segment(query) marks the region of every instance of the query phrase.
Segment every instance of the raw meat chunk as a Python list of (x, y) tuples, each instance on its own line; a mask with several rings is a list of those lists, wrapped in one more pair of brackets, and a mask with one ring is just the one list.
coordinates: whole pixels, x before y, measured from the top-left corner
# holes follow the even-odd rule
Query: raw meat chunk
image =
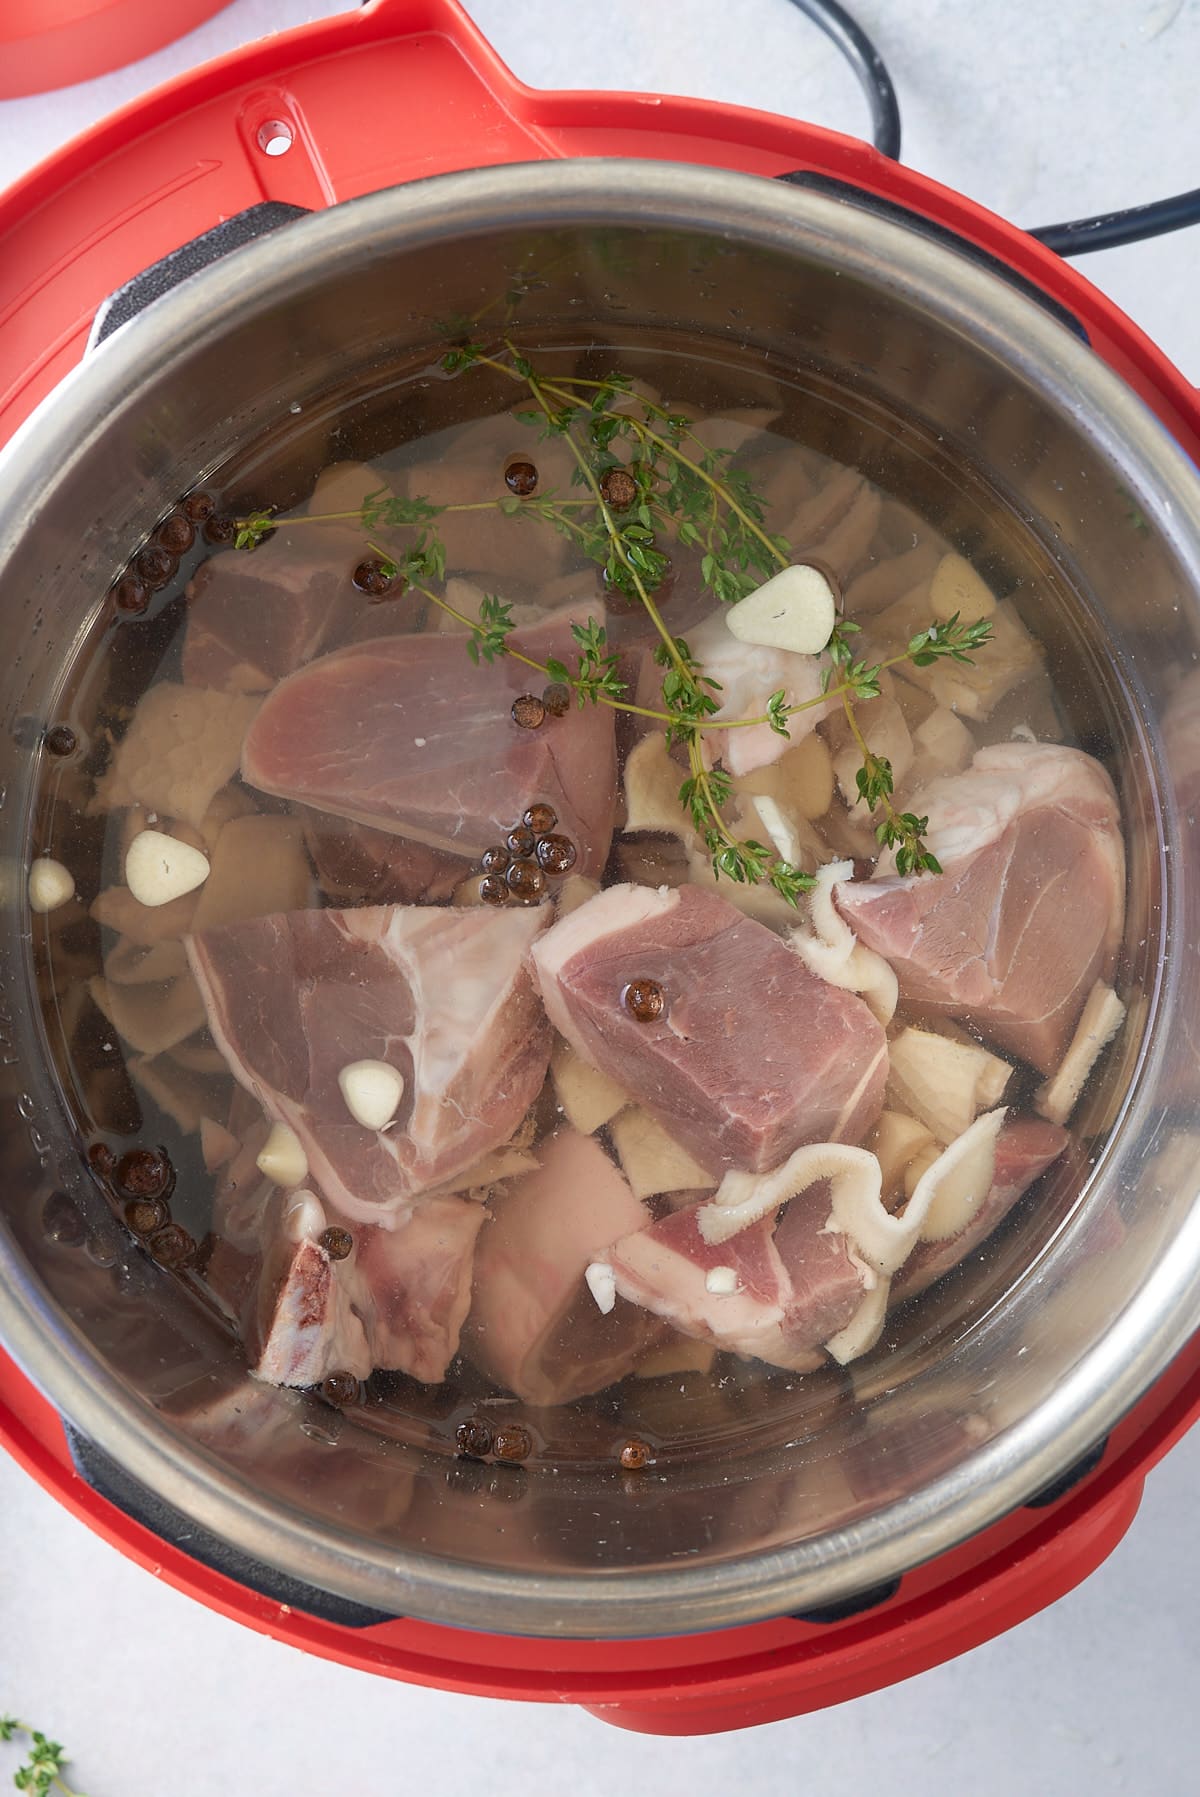
[(1004, 1122), (996, 1141), (994, 1174), (991, 1188), (964, 1231), (943, 1241), (919, 1242), (893, 1280), (891, 1296), (893, 1302), (916, 1295), (958, 1264), (992, 1233), (1036, 1178), (1065, 1150), (1071, 1138), (1063, 1128), (1037, 1119), (1017, 1118)]
[[(577, 844), (579, 873), (599, 875), (607, 858), (615, 809), (616, 770), (613, 710), (601, 705), (574, 708), (536, 729), (522, 729), (511, 718), (512, 701), (539, 678), (509, 656), (475, 668), (459, 637), (432, 635), (380, 638), (324, 656), (281, 683), (267, 699), (245, 743), (241, 770), (249, 785), (461, 856), (474, 857), (513, 827), (530, 803), (547, 800), (558, 813), (558, 828)], [(589, 609), (576, 607), (512, 634), (511, 647), (539, 660), (572, 656), (571, 623), (585, 621)]]
[(400, 836), (322, 812), (299, 808), (303, 813), (305, 839), (324, 892), (337, 903), (437, 903), (447, 901), (472, 870), (472, 861)]
[(830, 1229), (828, 1183), (820, 1182), (788, 1203), (779, 1219), (768, 1215), (720, 1244), (707, 1244), (698, 1225), (699, 1207), (679, 1211), (618, 1242), (609, 1252), (619, 1293), (671, 1322), (682, 1333), (713, 1342), (716, 1346), (800, 1372), (822, 1364), (821, 1346), (850, 1321), (877, 1277), (851, 1255), (842, 1232)]
[(514, 1182), (492, 1200), (493, 1215), (480, 1236), (476, 1258), (474, 1296), (464, 1335), (464, 1350), (479, 1368), (528, 1404), (566, 1403), (622, 1378), (663, 1329), (646, 1311), (620, 1301), (606, 1314), (599, 1309), (584, 1280), (585, 1269), (619, 1236), (643, 1228), (650, 1215), (594, 1138), (563, 1129), (546, 1144), (542, 1167)]
[(456, 1351), (469, 1302), (474, 1244), (485, 1214), (481, 1206), (452, 1198), (435, 1199), (420, 1207), (400, 1228), (356, 1227), (350, 1256), (334, 1261), (319, 1239), (331, 1217), (314, 1192), (285, 1193), (275, 1190), (260, 1205), (254, 1247), (239, 1249), (223, 1239), (208, 1268), (208, 1282), (240, 1323), (252, 1372), (264, 1381), (293, 1386), (315, 1385), (335, 1371), (364, 1378), (376, 1367), (400, 1371), (428, 1383), (439, 1382)]
[[(511, 1135), (544, 1080), (552, 1039), (524, 963), (530, 944), (547, 921), (546, 911), (372, 907), (345, 911), (300, 911), (215, 928), (187, 939), (188, 956), (201, 990), (214, 1039), (236, 1078), (259, 1100), (269, 1117), (292, 1128), (303, 1143), (312, 1178), (329, 1204), (354, 1221), (399, 1221), (418, 1194), (454, 1176)], [(337, 1080), (340, 1070), (358, 1060), (384, 1060), (403, 1076), (404, 1092), (394, 1120), (383, 1132), (367, 1129), (350, 1117)]]
[(980, 750), (967, 771), (933, 782), (909, 801), (914, 812), (929, 815), (927, 841), (944, 872), (900, 879), (881, 865), (870, 881), (838, 886), (836, 904), (862, 942), (888, 959), (897, 974), (902, 996), (928, 1014), (967, 1018), (990, 1040), (1049, 1074), (1062, 1058), (1092, 984), (1111, 975), (1121, 937), (1124, 909), (1124, 858), (1117, 799), (1107, 774), (1092, 757), (1062, 746), (1014, 742)]
[[(804, 1142), (861, 1140), (880, 1112), (887, 1067), (885, 1032), (858, 996), (823, 983), (772, 931), (744, 916), (718, 894), (687, 885), (665, 891), (622, 885), (609, 888), (553, 927), (534, 948), (534, 962), (549, 1017), (581, 1057), (623, 1086), (709, 1171), (772, 1169)], [(631, 981), (656, 981), (666, 1000), (662, 1016), (651, 1022), (636, 1021), (622, 999)]]
[(347, 527), (324, 525), (288, 529), (286, 523), (250, 554), (220, 554), (201, 564), (188, 588), (188, 623), (181, 665), (186, 684), (241, 693), (262, 693), (313, 657), (335, 628), (365, 608), (365, 599), (353, 586), (352, 574), (364, 554), (362, 535)]

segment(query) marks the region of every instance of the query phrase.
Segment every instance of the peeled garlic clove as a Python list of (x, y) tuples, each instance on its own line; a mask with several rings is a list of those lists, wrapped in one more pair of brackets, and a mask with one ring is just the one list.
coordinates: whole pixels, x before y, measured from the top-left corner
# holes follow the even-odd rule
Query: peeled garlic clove
[(148, 829), (140, 832), (134, 839), (126, 855), (125, 876), (128, 888), (138, 902), (147, 907), (159, 907), (195, 890), (205, 882), (210, 872), (210, 861), (201, 851), (186, 843), (157, 830)]
[(75, 894), (75, 881), (69, 870), (59, 861), (48, 856), (36, 859), (32, 864), (29, 875), (28, 892), (30, 907), (35, 913), (44, 914), (56, 909), (70, 900)]
[(799, 564), (787, 567), (728, 609), (724, 617), (729, 631), (740, 641), (806, 655), (818, 655), (828, 642), (836, 621), (836, 596), (826, 576), (814, 566)]
[(707, 1271), (705, 1281), (706, 1292), (717, 1295), (734, 1295), (738, 1289), (738, 1281), (736, 1270), (729, 1266), (716, 1266)]
[(257, 1157), (256, 1164), (260, 1172), (280, 1187), (291, 1188), (302, 1185), (308, 1175), (308, 1163), (306, 1153), (297, 1135), (288, 1125), (278, 1122), (273, 1124), (263, 1148)]
[(284, 1233), (289, 1240), (297, 1244), (307, 1241), (316, 1241), (325, 1228), (325, 1213), (320, 1201), (311, 1191), (303, 1190), (294, 1193), (284, 1210), (283, 1227)]
[(381, 1131), (392, 1121), (404, 1091), (404, 1078), (386, 1062), (367, 1059), (348, 1064), (338, 1074), (338, 1083), (345, 1103), (352, 1117), (365, 1128)]

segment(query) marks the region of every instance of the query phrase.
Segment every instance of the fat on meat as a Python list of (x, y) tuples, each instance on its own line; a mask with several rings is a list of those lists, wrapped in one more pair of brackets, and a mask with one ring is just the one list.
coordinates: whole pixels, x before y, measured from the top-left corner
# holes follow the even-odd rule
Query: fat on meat
[[(452, 1178), (510, 1137), (541, 1086), (550, 1060), (551, 1034), (525, 964), (530, 945), (548, 921), (546, 909), (451, 909), (393, 906), (293, 912), (213, 928), (185, 939), (188, 957), (200, 989), (213, 1038), (233, 1074), (272, 1119), (293, 1129), (305, 1148), (311, 1177), (330, 1206), (354, 1221), (397, 1226), (421, 1193)], [(386, 1061), (403, 1077), (404, 1089), (396, 1117), (383, 1131), (367, 1129), (350, 1116), (337, 1079), (344, 1066), (365, 1059)]]
[(787, 705), (807, 704), (809, 708), (789, 718), (787, 737), (764, 724), (731, 730), (706, 732), (705, 745), (733, 776), (747, 774), (775, 762), (839, 706), (837, 699), (822, 699), (822, 657), (743, 642), (731, 635), (722, 610), (688, 632), (689, 647), (708, 675), (719, 683), (721, 704), (711, 721), (718, 726), (722, 719), (765, 714), (767, 699), (782, 689)]
[(493, 1199), (478, 1243), (472, 1304), (463, 1339), (463, 1350), (483, 1372), (528, 1404), (561, 1404), (606, 1387), (626, 1375), (655, 1339), (667, 1331), (647, 1310), (619, 1299), (607, 1314), (601, 1311), (585, 1281), (585, 1270), (618, 1237), (647, 1225), (651, 1216), (595, 1138), (563, 1128), (545, 1144), (540, 1168), (508, 1183)]
[(841, 883), (835, 893), (837, 908), (863, 943), (891, 962), (904, 1000), (927, 1015), (966, 1018), (991, 1042), (1050, 1074), (1061, 1060), (1094, 982), (1111, 978), (1122, 934), (1125, 890), (1124, 856), (1118, 800), (1107, 772), (1090, 755), (1060, 745), (1013, 742), (977, 751), (970, 769), (932, 782), (909, 800), (912, 811), (928, 816), (926, 839), (943, 872), (900, 878), (882, 862), (869, 881)]
[[(631, 1093), (707, 1171), (771, 1169), (806, 1142), (860, 1142), (881, 1111), (888, 1059), (885, 1032), (859, 996), (822, 982), (770, 929), (748, 918), (714, 891), (687, 885), (662, 890), (621, 884), (610, 887), (555, 924), (533, 947), (533, 960), (548, 1016), (581, 1058)], [(627, 987), (638, 979), (658, 982), (666, 1001), (662, 1016), (652, 1023), (635, 1020), (622, 999)]]
[[(514, 699), (530, 689), (530, 671), (510, 655), (476, 668), (468, 658), (462, 636), (433, 633), (410, 637), (383, 637), (344, 647), (316, 660), (276, 686), (261, 708), (243, 747), (242, 778), (261, 791), (472, 859), (508, 833), (531, 803), (548, 801), (578, 852), (577, 872), (598, 878), (607, 859), (614, 821), (617, 784), (613, 710), (600, 704), (573, 708), (533, 729), (519, 727), (511, 716)], [(571, 659), (575, 648), (569, 627), (594, 615), (595, 607), (573, 606), (511, 634), (510, 646), (536, 660)]]

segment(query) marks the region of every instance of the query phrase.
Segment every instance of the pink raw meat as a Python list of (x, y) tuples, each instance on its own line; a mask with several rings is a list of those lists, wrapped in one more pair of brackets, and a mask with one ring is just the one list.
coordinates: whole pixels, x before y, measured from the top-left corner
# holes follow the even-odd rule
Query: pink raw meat
[[(670, 1322), (681, 1333), (709, 1341), (721, 1348), (800, 1372), (822, 1364), (821, 1344), (847, 1325), (874, 1279), (849, 1255), (841, 1232), (825, 1230), (829, 1211), (828, 1185), (822, 1182), (787, 1205), (780, 1220), (768, 1215), (719, 1245), (709, 1245), (698, 1230), (698, 1208), (679, 1211), (617, 1242), (608, 1252), (619, 1294)], [(733, 1271), (737, 1290), (712, 1292), (707, 1288), (707, 1274), (719, 1268)]]
[(491, 1204), (494, 1214), (481, 1233), (476, 1257), (474, 1295), (464, 1335), (464, 1350), (482, 1371), (529, 1404), (561, 1404), (603, 1388), (626, 1375), (653, 1340), (667, 1332), (647, 1311), (620, 1300), (608, 1314), (601, 1312), (584, 1280), (585, 1269), (614, 1239), (649, 1223), (649, 1213), (595, 1139), (564, 1129), (544, 1145), (541, 1168), (513, 1181)]
[[(530, 944), (547, 921), (547, 910), (366, 907), (281, 914), (213, 928), (185, 941), (215, 1041), (235, 1076), (272, 1118), (293, 1128), (305, 1148), (311, 1176), (326, 1200), (348, 1219), (395, 1224), (419, 1194), (465, 1170), (480, 1156), (508, 1139), (543, 1083), (552, 1038), (524, 964)], [(383, 1131), (368, 1130), (350, 1117), (337, 1078), (347, 1064), (366, 1059), (386, 1061), (402, 1076), (405, 1088), (394, 1121)]]
[[(515, 697), (545, 684), (518, 661), (502, 655), (492, 666), (472, 666), (462, 635), (436, 634), (383, 638), (335, 650), (281, 683), (263, 704), (245, 741), (241, 770), (247, 782), (261, 790), (471, 859), (505, 836), (532, 802), (548, 802), (558, 814), (560, 830), (577, 845), (579, 873), (598, 877), (607, 859), (614, 818), (617, 770), (612, 709), (601, 704), (575, 708), (535, 729), (519, 728), (510, 714)], [(511, 635), (512, 648), (537, 659), (574, 659), (570, 624), (587, 620), (589, 608), (573, 607)]]
[(252, 553), (225, 552), (200, 564), (188, 589), (188, 622), (181, 665), (185, 683), (235, 691), (267, 691), (278, 679), (299, 669), (346, 619), (366, 604), (351, 582), (354, 568), (362, 558), (362, 538), (355, 532), (333, 526), (290, 532), (285, 525)]
[[(220, 1244), (206, 1272), (210, 1284), (238, 1321), (252, 1372), (267, 1382), (292, 1386), (313, 1386), (337, 1371), (363, 1379), (376, 1367), (399, 1371), (425, 1382), (440, 1382), (456, 1350), (469, 1302), (474, 1242), (485, 1216), (481, 1206), (454, 1198), (431, 1199), (397, 1229), (355, 1227), (351, 1255), (334, 1261), (319, 1239), (331, 1216), (313, 1193), (286, 1193), (275, 1190), (261, 1208), (258, 1245), (252, 1252)], [(289, 1227), (289, 1213), (305, 1213), (308, 1227), (299, 1235)]]
[(997, 1138), (993, 1185), (965, 1229), (949, 1240), (918, 1243), (892, 1282), (891, 1301), (915, 1296), (960, 1263), (995, 1230), (1035, 1179), (1064, 1152), (1071, 1139), (1066, 1130), (1040, 1119), (1027, 1117), (1006, 1120)]
[(980, 750), (965, 772), (936, 780), (911, 798), (911, 810), (929, 817), (927, 841), (944, 872), (901, 879), (881, 868), (868, 882), (844, 882), (835, 889), (838, 908), (863, 942), (893, 964), (903, 998), (927, 1014), (967, 1018), (989, 1040), (1048, 1074), (1059, 1064), (1094, 981), (1110, 978), (1120, 942), (1124, 916), (1124, 854), (1116, 796), (1107, 773), (1092, 757), (1062, 746), (1014, 742)]
[[(534, 947), (533, 958), (549, 1017), (583, 1059), (627, 1089), (712, 1173), (730, 1167), (762, 1172), (781, 1164), (799, 1145), (819, 1141), (859, 1142), (878, 1116), (888, 1070), (884, 1031), (860, 997), (822, 982), (770, 929), (748, 918), (713, 891), (685, 885), (671, 890), (622, 885), (610, 887), (558, 922)], [(622, 1002), (626, 986), (637, 980), (657, 981), (667, 1001), (658, 1021), (638, 1022)]]

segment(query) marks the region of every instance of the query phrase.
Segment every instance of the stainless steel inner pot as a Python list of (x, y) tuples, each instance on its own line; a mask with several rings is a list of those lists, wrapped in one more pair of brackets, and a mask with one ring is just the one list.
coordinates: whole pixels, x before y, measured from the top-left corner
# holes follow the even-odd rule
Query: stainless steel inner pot
[[(134, 1479), (230, 1544), (297, 1578), (380, 1611), (519, 1634), (612, 1637), (693, 1632), (806, 1609), (881, 1584), (973, 1535), (1046, 1486), (1126, 1414), (1187, 1340), (1200, 1314), (1197, 1063), (1189, 1031), (1200, 1017), (1196, 829), (1177, 801), (1162, 717), (1200, 645), (1200, 480), (1144, 406), (1068, 329), (996, 275), (924, 236), (813, 193), (711, 169), (606, 161), (467, 172), (369, 196), (299, 222), (198, 275), (112, 336), (26, 425), (0, 462), (0, 597), (5, 619), (2, 768), (0, 1339), (64, 1415)], [(85, 1173), (51, 1066), (31, 974), (36, 939), (24, 894), (39, 721), (53, 716), (65, 670), (127, 552), (173, 499), (241, 443), (340, 386), (366, 383), (437, 345), (436, 321), (472, 315), (530, 269), (540, 276), (521, 305), (522, 330), (579, 339), (649, 328), (748, 350), (809, 380), (844, 454), (865, 419), (877, 445), (903, 441), (994, 490), (1070, 586), (1123, 709), (1123, 793), (1130, 848), (1130, 975), (1145, 1026), (1125, 1106), (1094, 1167), (1081, 1160), (1054, 1179), (1020, 1240), (927, 1306), (864, 1365), (747, 1417), (665, 1471), (623, 1478), (613, 1465), (532, 1466), (501, 1494), (459, 1476), (446, 1455), (379, 1437), (293, 1393), (254, 1385), (225, 1336), (123, 1238)], [(42, 1206), (55, 1188), (72, 1194), (96, 1227), (84, 1251), (45, 1239)]]

